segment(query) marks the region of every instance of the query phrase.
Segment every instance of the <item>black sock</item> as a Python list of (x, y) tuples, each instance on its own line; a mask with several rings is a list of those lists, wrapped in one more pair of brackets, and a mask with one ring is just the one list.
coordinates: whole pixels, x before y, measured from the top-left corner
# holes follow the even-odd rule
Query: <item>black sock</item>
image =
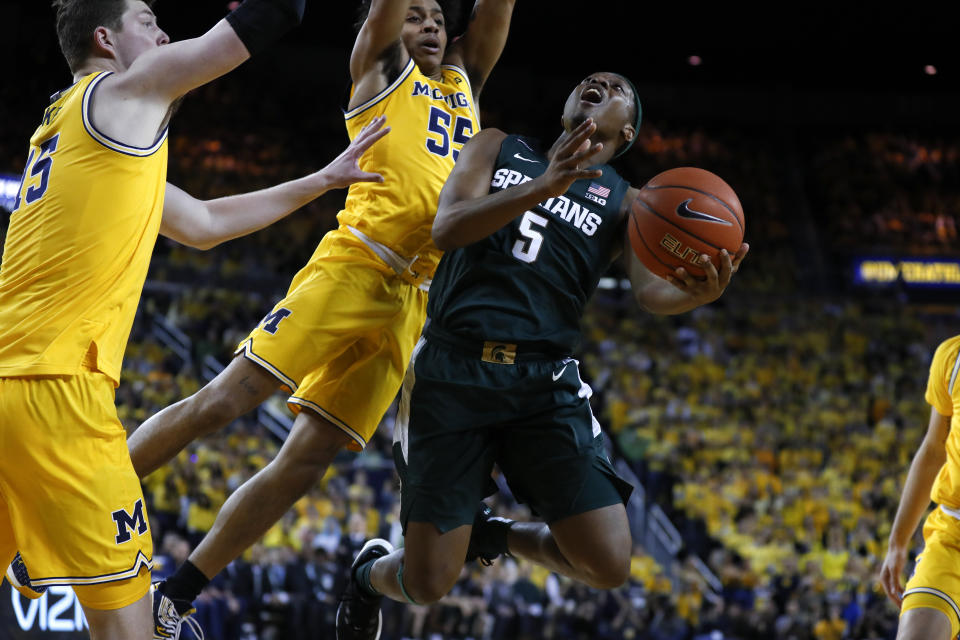
[(357, 583), (363, 593), (368, 596), (373, 597), (378, 597), (384, 595), (377, 591), (370, 581), (370, 573), (374, 563), (379, 558), (374, 558), (356, 567), (354, 575)]
[(191, 609), (193, 601), (210, 581), (199, 569), (187, 559), (171, 577), (167, 579), (158, 587), (162, 593), (173, 601), (178, 612), (182, 615)]
[(493, 547), (491, 550), (499, 554), (510, 555), (508, 547), (508, 534), (511, 527), (516, 521), (507, 518), (497, 517), (491, 517), (486, 523), (491, 533), (490, 538)]

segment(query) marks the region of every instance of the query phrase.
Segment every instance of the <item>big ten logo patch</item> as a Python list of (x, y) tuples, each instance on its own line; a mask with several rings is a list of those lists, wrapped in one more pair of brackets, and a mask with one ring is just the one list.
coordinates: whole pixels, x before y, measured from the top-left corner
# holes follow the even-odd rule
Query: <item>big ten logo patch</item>
[(276, 333), (282, 320), (283, 320), (292, 314), (290, 310), (285, 308), (281, 308), (272, 312), (265, 317), (261, 323), (261, 325), (264, 331), (272, 335)]
[(132, 514), (123, 509), (112, 512), (111, 516), (117, 526), (116, 544), (122, 544), (132, 540), (131, 531), (136, 531), (138, 536), (147, 533), (148, 526), (144, 511), (143, 503), (143, 499), (138, 499), (135, 504)]

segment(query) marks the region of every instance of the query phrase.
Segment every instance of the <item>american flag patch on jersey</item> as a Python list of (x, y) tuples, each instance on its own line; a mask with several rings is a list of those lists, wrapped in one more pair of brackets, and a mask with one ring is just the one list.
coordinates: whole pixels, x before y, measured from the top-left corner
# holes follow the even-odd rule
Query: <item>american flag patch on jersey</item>
[(587, 192), (597, 195), (599, 197), (605, 198), (609, 196), (612, 191), (608, 188), (594, 182), (589, 185)]

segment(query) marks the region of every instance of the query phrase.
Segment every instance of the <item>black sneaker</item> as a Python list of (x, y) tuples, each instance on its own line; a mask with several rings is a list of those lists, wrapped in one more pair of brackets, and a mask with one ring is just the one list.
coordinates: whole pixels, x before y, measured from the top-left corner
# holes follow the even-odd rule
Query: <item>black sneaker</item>
[(465, 561), (477, 561), (486, 566), (491, 566), (494, 560), (501, 555), (509, 555), (506, 544), (506, 532), (514, 521), (509, 519), (494, 516), (491, 508), (486, 503), (481, 502), (475, 515)]
[(338, 606), (336, 614), (336, 640), (378, 640), (381, 634), (382, 618), (380, 607), (382, 596), (370, 596), (363, 591), (357, 582), (355, 572), (359, 566), (371, 560), (388, 555), (395, 549), (387, 540), (376, 538), (368, 541), (357, 555), (350, 569), (350, 579)]

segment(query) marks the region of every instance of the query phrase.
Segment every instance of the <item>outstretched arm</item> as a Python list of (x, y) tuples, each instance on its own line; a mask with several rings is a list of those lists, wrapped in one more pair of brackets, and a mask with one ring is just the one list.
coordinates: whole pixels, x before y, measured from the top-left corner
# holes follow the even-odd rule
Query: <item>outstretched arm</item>
[[(354, 88), (351, 105), (360, 104), (386, 88), (391, 71), (399, 71), (399, 69), (386, 69), (391, 63), (399, 67), (407, 63), (409, 56), (401, 42), (401, 31), (409, 9), (409, 0), (372, 0), (369, 13), (357, 36), (350, 58), (350, 73)], [(391, 57), (390, 53), (400, 54)]]
[(476, 0), (466, 33), (450, 45), (446, 60), (463, 67), (468, 73), (475, 97), (477, 98), (486, 80), (502, 53), (508, 36), (515, 0)]
[[(735, 255), (731, 257), (725, 250), (721, 251), (719, 272), (705, 255), (700, 258), (706, 277), (702, 279), (694, 278), (684, 267), (679, 267), (669, 279), (663, 279), (647, 269), (635, 254), (630, 243), (629, 235), (624, 233), (625, 238), (623, 251), (624, 265), (632, 285), (634, 295), (640, 307), (651, 313), (667, 315), (683, 313), (718, 299), (723, 293), (737, 269), (749, 250), (749, 244), (743, 243)], [(637, 189), (631, 187), (624, 199), (624, 205), (627, 209), (638, 193)], [(628, 209), (624, 215), (631, 215)]]
[[(92, 115), (95, 125), (105, 133), (124, 143), (139, 146), (150, 146), (167, 117), (170, 105), (186, 93), (227, 73), (264, 48), (272, 41), (299, 23), (303, 15), (305, 0), (247, 0), (233, 12), (200, 37), (159, 46), (143, 53), (124, 71), (111, 75), (97, 89), (92, 104)], [(159, 32), (153, 13), (146, 9), (138, 17), (138, 27), (152, 32)], [(105, 31), (95, 34), (101, 47), (111, 50), (114, 46)]]
[(941, 415), (935, 408), (931, 408), (931, 413), (927, 431), (921, 444), (912, 461), (889, 538), (888, 550), (881, 569), (880, 582), (888, 597), (899, 607), (903, 597), (903, 588), (901, 578), (909, 547), (910, 540), (930, 502), (930, 492), (935, 479), (946, 459), (945, 443), (950, 429), (950, 416)]
[(483, 129), (465, 144), (451, 174), (441, 192), (432, 231), (432, 237), (437, 247), (445, 251), (465, 246), (489, 236), (535, 205), (551, 197), (561, 195), (578, 179), (600, 177), (600, 170), (580, 169), (579, 164), (590, 164), (586, 161), (602, 149), (602, 144), (589, 145), (588, 139), (597, 127), (589, 118), (577, 128), (557, 149), (545, 173), (539, 177), (495, 193), (489, 193), (495, 162), (506, 134), (496, 129)]
[(120, 86), (134, 95), (152, 95), (170, 102), (191, 90), (227, 73), (299, 23), (304, 13), (305, 0), (246, 0), (239, 7), (202, 36), (162, 46), (143, 54), (121, 76)]
[(361, 171), (357, 162), (366, 150), (390, 131), (389, 127), (381, 128), (386, 119), (380, 116), (364, 128), (342, 154), (321, 170), (313, 174), (263, 190), (206, 201), (196, 199), (173, 185), (167, 184), (160, 234), (186, 245), (201, 249), (208, 249), (222, 242), (248, 234), (263, 228), (284, 217), (331, 189), (343, 188), (360, 181), (383, 181), (382, 175)]

